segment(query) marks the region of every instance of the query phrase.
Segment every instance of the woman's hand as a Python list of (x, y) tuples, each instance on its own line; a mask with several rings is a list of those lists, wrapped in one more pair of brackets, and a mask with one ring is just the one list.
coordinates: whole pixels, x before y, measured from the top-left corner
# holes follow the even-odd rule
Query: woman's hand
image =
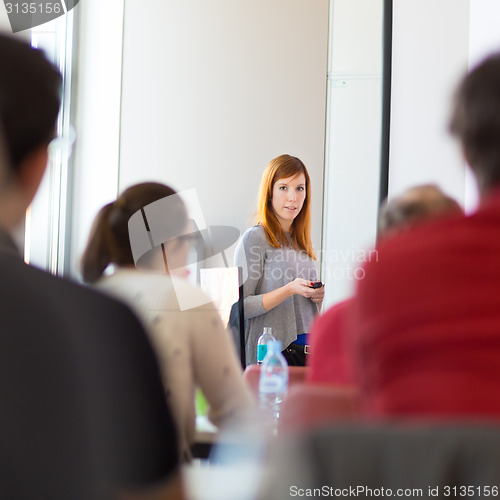
[(324, 296), (324, 286), (318, 289), (311, 288), (312, 282), (301, 278), (296, 278), (296, 279), (279, 288), (267, 293), (263, 294), (262, 299), (262, 305), (266, 312), (270, 310), (294, 295), (301, 295), (309, 299), (310, 299), (320, 307), (322, 301)]
[(311, 298), (317, 290), (311, 288), (311, 281), (300, 278), (296, 278), (294, 281), (290, 282), (286, 285), (291, 295), (301, 295), (307, 298)]
[(325, 292), (323, 284), (320, 288), (314, 289), (313, 288), (313, 293), (310, 298), (312, 302), (320, 304), (323, 301)]

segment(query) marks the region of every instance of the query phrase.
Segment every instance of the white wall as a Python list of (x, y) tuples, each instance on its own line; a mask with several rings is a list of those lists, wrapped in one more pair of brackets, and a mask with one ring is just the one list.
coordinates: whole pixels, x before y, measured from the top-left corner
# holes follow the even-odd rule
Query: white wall
[(389, 195), (393, 196), (401, 193), (405, 188), (422, 183), (435, 182), (462, 204), (466, 203), (465, 190), (465, 165), (457, 145), (447, 131), (452, 95), (459, 78), (467, 71), (469, 47), (469, 0), (394, 0), (393, 58), (392, 71), (392, 100)]
[(333, 0), (331, 4), (331, 39), (329, 59), (329, 109), (327, 135), (327, 159), (325, 177), (324, 238), (323, 270), (322, 279), (325, 283), (325, 307), (351, 295), (356, 278), (360, 273), (365, 250), (373, 244), (376, 232), (376, 221), (379, 193), (382, 96), (382, 42), (383, 0)]
[(476, 183), (462, 157), (457, 144), (447, 132), (447, 125), (450, 114), (452, 95), (460, 79), (470, 67), (474, 66), (491, 52), (500, 50), (500, 31), (497, 26), (500, 15), (500, 3), (496, 0), (441, 0), (437, 2), (430, 0), (394, 0), (393, 67), (390, 176), (390, 196), (395, 195), (411, 185), (426, 182), (437, 182), (471, 212), (478, 204), (478, 192)]
[(71, 224), (72, 240), (72, 275), (77, 276), (78, 262), (86, 243), (93, 219), (102, 206), (117, 197), (118, 185), (121, 85), (123, 22), (123, 8), (124, 0), (112, 0), (105, 2), (98, 0), (85, 0), (76, 7), (80, 12), (80, 38), (78, 55), (77, 82), (77, 111), (76, 122), (77, 136), (74, 153), (75, 163), (73, 219)]
[(497, 0), (472, 0), (470, 4), (470, 26), (469, 49), (469, 61), (471, 66), (475, 65), (491, 52), (500, 51), (500, 31), (499, 27), (500, 13), (500, 2)]
[(328, 0), (256, 0), (249, 2), (238, 0), (168, 0), (143, 0), (126, 3), (125, 16), (120, 168), (119, 177), (120, 190), (138, 181), (156, 180), (170, 184), (178, 190), (196, 188), (207, 225), (230, 225), (242, 231), (251, 223), (261, 176), (268, 161), (283, 152), (299, 156), (310, 170), (313, 193), (313, 239), (316, 248), (320, 248), (322, 208), (328, 21)]

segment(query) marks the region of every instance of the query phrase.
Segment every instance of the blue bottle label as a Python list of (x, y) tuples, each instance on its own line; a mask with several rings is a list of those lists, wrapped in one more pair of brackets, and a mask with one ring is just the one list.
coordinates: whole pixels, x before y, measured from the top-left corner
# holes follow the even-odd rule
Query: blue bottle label
[(257, 361), (260, 362), (258, 361), (262, 362), (264, 359), (267, 353), (267, 346), (266, 344), (262, 344), (257, 346)]

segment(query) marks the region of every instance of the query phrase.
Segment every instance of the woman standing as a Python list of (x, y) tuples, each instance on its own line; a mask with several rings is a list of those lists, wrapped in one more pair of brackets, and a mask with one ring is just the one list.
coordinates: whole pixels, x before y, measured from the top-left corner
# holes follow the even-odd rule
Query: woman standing
[(260, 186), (256, 225), (246, 231), (237, 245), (235, 256), (235, 265), (243, 267), (245, 317), (248, 321), (246, 332), (246, 356), (250, 363), (256, 363), (257, 341), (265, 326), (272, 327), (273, 336), (286, 347), (283, 352), (289, 364), (302, 364), (306, 335), (324, 297), (324, 286), (313, 288), (318, 276), (311, 240), (310, 181), (306, 167), (300, 159), (289, 155), (281, 155), (270, 162), (265, 169)]

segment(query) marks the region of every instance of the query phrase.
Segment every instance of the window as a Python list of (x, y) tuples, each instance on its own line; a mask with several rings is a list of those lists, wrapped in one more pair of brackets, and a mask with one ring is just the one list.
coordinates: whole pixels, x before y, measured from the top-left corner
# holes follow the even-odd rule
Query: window
[(31, 30), (31, 46), (44, 50), (48, 58), (61, 72), (63, 79), (61, 108), (57, 123), (57, 139), (49, 146), (49, 163), (44, 178), (37, 194), (26, 214), (24, 237), (24, 251), (25, 261), (57, 275), (66, 275), (68, 267), (69, 238), (66, 232), (66, 224), (71, 212), (71, 174), (72, 170), (71, 149), (75, 136), (72, 124), (74, 114), (72, 104), (72, 70), (75, 41), (74, 30), (77, 9), (73, 9), (65, 15)]

